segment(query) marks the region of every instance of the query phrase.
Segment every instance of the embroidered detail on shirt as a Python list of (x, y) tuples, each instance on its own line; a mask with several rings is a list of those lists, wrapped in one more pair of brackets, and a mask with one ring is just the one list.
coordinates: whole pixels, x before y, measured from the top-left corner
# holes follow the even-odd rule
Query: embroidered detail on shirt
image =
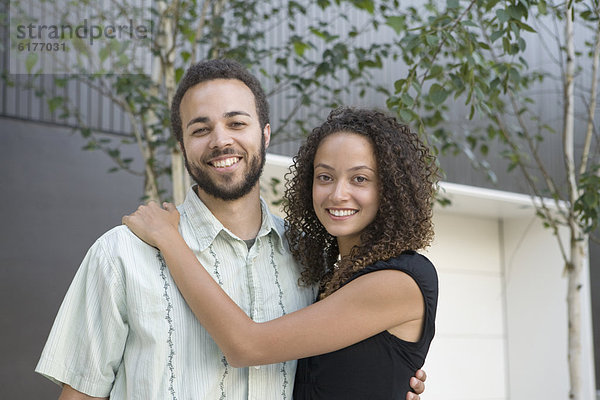
[(283, 362), (282, 365), (282, 367), (280, 371), (282, 373), (283, 377), (283, 386), (281, 394), (283, 400), (287, 399), (287, 395), (286, 390), (289, 382), (288, 381), (286, 366), (287, 366), (287, 362)]
[(167, 267), (162, 255), (158, 251), (157, 256), (160, 263), (160, 275), (164, 284), (163, 286), (164, 292), (163, 296), (167, 303), (165, 320), (166, 319), (169, 326), (167, 343), (169, 348), (168, 364), (167, 365), (170, 372), (169, 383), (169, 387), (168, 389), (172, 396), (172, 400), (178, 400), (175, 394), (174, 385), (175, 376), (174, 369), (174, 357), (175, 355), (172, 337), (174, 332), (174, 327), (171, 312), (173, 308), (168, 290), (170, 286), (165, 271)]
[(270, 248), (270, 263), (273, 269), (275, 278), (275, 283), (278, 289), (279, 293), (279, 304), (282, 310), (282, 315), (286, 314), (285, 306), (283, 302), (283, 296), (284, 296), (279, 280), (279, 274), (277, 266), (274, 259), (274, 248), (271, 236), (268, 237)]
[(209, 251), (214, 260), (213, 272), (219, 285), (223, 287), (223, 283), (220, 275), (219, 270), (220, 263), (215, 252), (212, 243), (209, 247)]
[[(286, 310), (283, 301), (283, 291), (280, 284), (279, 279), (279, 272), (276, 264), (274, 258), (274, 248), (271, 236), (268, 237), (270, 248), (270, 263), (273, 269), (275, 278), (275, 283), (278, 289), (279, 293), (279, 304), (282, 311), (282, 315), (286, 315)], [(280, 371), (283, 377), (282, 393), (282, 399), (287, 399), (287, 389), (288, 383), (287, 368), (287, 363), (283, 361), (282, 366)]]
[(221, 395), (219, 399), (220, 400), (224, 400), (226, 399), (225, 388), (224, 382), (229, 372), (229, 365), (224, 355), (221, 360), (221, 361), (225, 368), (222, 376), (219, 385), (221, 391)]

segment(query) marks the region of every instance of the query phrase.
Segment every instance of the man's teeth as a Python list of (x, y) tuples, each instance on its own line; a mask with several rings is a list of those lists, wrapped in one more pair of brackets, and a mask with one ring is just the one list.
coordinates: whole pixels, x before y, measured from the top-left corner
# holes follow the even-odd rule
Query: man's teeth
[(228, 167), (238, 162), (238, 158), (236, 157), (231, 157), (233, 158), (229, 158), (217, 161), (212, 162), (213, 166), (217, 168), (223, 168)]
[(358, 211), (356, 210), (339, 210), (329, 209), (329, 212), (333, 215), (339, 217), (343, 216), (347, 216), (355, 214)]

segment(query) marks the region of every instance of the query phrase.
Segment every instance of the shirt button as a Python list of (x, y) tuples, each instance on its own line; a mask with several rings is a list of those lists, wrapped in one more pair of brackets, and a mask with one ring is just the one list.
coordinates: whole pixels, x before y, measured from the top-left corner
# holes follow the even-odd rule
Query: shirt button
[(258, 366), (254, 366), (254, 367), (256, 370), (260, 370), (261, 366), (259, 364)]

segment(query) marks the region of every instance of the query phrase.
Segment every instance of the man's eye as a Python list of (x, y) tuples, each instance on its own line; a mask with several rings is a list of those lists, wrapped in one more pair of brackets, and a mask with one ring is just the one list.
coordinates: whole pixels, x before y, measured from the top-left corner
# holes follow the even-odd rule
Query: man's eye
[(236, 121), (237, 122), (233, 122), (232, 121), (231, 126), (236, 127), (244, 127), (246, 124), (244, 122)]
[(208, 128), (204, 127), (200, 128), (197, 128), (192, 131), (192, 134), (195, 135), (202, 135), (207, 133), (208, 132)]

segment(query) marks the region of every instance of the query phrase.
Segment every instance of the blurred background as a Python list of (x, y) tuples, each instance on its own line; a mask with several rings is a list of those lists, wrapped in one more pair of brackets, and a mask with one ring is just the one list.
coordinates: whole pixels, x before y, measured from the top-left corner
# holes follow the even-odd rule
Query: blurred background
[[(1, 398), (56, 398), (61, 389), (33, 371), (63, 297), (85, 253), (93, 241), (148, 198), (180, 202), (189, 182), (170, 131), (169, 103), (179, 79), (189, 64), (205, 59), (227, 57), (240, 61), (261, 80), (270, 102), (273, 137), (261, 186), (264, 196), (276, 210), (280, 203), (285, 172), (303, 137), (338, 104), (383, 108), (411, 126), (436, 151), (444, 176), (435, 210), (436, 240), (428, 252), (441, 274), (438, 330), (425, 366), (429, 378), (423, 399), (567, 399), (572, 391), (578, 399), (594, 399), (600, 380), (600, 256), (598, 224), (600, 209), (600, 107), (596, 101), (600, 52), (600, 21), (597, 1), (558, 3), (515, 1), (394, 1), (390, 0), (248, 1), (207, 0), (175, 1), (131, 0), (119, 5), (109, 1), (2, 1), (2, 32), (0, 95), (0, 185), (5, 203), (0, 234), (2, 329)], [(581, 349), (570, 346), (570, 338), (580, 338)]]

